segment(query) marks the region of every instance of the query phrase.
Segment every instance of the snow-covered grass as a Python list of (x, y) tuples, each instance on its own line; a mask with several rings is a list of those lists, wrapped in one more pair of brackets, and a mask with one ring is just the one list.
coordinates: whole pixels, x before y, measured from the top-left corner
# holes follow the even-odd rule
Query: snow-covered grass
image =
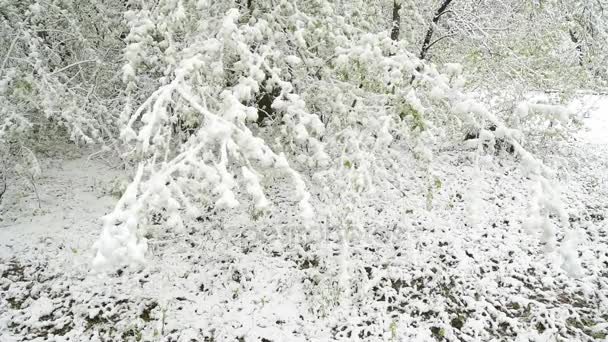
[[(100, 217), (112, 210), (123, 173), (96, 159), (42, 160), (42, 178), (37, 181), (42, 207), (26, 183), (14, 178), (4, 199), (0, 232), (0, 340), (111, 341), (301, 341), (357, 340), (380, 341), (479, 341), (484, 340), (525, 341), (578, 341), (605, 340), (608, 333), (608, 208), (608, 161), (606, 105), (584, 120), (591, 130), (582, 132), (577, 142), (558, 144), (559, 150), (545, 161), (556, 169), (570, 226), (559, 228), (558, 241), (569, 231), (579, 243), (560, 246), (579, 257), (583, 272), (577, 279), (563, 273), (560, 253), (546, 252), (536, 232), (528, 232), (521, 226), (527, 214), (529, 180), (522, 176), (513, 156), (503, 151), (502, 157), (482, 160), (478, 171), (459, 149), (449, 149), (436, 156), (433, 166), (437, 181), (425, 192), (425, 173), (413, 166), (403, 170), (390, 187), (377, 190), (373, 201), (358, 203), (357, 227), (345, 232), (329, 224), (307, 231), (289, 225), (288, 216), (299, 215), (282, 184), (265, 184), (265, 191), (278, 199), (269, 213), (254, 220), (246, 213), (208, 210), (179, 233), (166, 228), (162, 212), (147, 230), (151, 239), (147, 265), (139, 269), (117, 269), (108, 275), (91, 273), (92, 245), (100, 231)], [(322, 216), (323, 200), (317, 196), (315, 206)]]

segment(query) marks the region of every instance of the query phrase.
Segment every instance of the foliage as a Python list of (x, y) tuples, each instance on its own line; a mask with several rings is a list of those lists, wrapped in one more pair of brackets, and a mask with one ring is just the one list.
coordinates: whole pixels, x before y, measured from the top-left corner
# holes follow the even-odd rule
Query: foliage
[[(410, 163), (411, 157), (427, 175), (427, 210), (433, 209), (433, 192), (441, 186), (433, 168), (433, 158), (443, 146), (459, 145), (468, 129), (479, 132), (476, 139), (466, 142), (475, 165), (497, 152), (498, 140), (509, 146), (521, 161), (524, 174), (539, 183), (531, 191), (529, 229), (541, 229), (548, 245), (555, 245), (554, 216), (566, 223), (558, 196), (552, 189), (553, 173), (523, 145), (534, 135), (526, 127), (545, 132), (555, 127), (569, 127), (571, 114), (560, 106), (524, 102), (508, 115), (512, 128), (464, 91), (465, 79), (459, 64), (447, 64), (441, 68), (416, 58), (408, 49), (405, 41), (392, 41), (383, 25), (373, 18), (346, 17), (340, 13), (358, 13), (364, 5), (307, 1), (299, 3), (257, 1), (235, 7), (229, 2), (162, 1), (157, 5), (132, 9), (126, 14), (130, 27), (123, 78), (129, 91), (121, 135), (125, 144), (131, 148), (130, 156), (139, 164), (137, 175), (112, 214), (106, 216), (95, 262), (97, 268), (143, 260), (150, 228), (160, 216), (165, 227), (179, 231), (202, 215), (203, 208), (231, 209), (250, 199), (255, 219), (270, 206), (261, 181), (292, 179), (282, 186), (294, 189), (292, 200), (298, 204), (303, 232), (315, 234), (321, 222), (339, 231), (344, 240), (342, 265), (348, 265), (349, 233), (361, 229), (361, 204), (378, 187), (389, 186), (392, 173)], [(260, 119), (259, 98), (272, 97), (272, 108), (265, 125)], [(472, 195), (470, 214), (478, 210)], [(576, 261), (567, 261), (574, 274)], [(313, 197), (310, 188), (323, 189)], [(538, 124), (550, 120), (549, 128)]]
[[(101, 267), (143, 260), (151, 227), (160, 221), (168, 229), (180, 231), (210, 208), (229, 210), (250, 203), (252, 217), (258, 219), (273, 206), (264, 184), (276, 182), (289, 189), (300, 218), (294, 221), (306, 235), (315, 233), (322, 223), (347, 235), (360, 227), (361, 204), (378, 188), (393, 187), (404, 181), (397, 176), (399, 169), (413, 166), (423, 171), (427, 210), (434, 210), (434, 194), (442, 185), (432, 162), (441, 150), (463, 145), (475, 169), (504, 149), (521, 162), (524, 176), (534, 180), (528, 228), (543, 230), (545, 242), (555, 246), (555, 223), (563, 226), (567, 219), (553, 188), (553, 173), (537, 154), (553, 139), (567, 137), (572, 128), (572, 114), (562, 106), (521, 96), (536, 87), (547, 88), (566, 84), (580, 88), (601, 76), (603, 46), (596, 41), (605, 35), (604, 19), (595, 2), (543, 3), (519, 2), (507, 9), (492, 6), (490, 2), (455, 1), (444, 13), (435, 13), (438, 3), (411, 0), (389, 3), (266, 0), (250, 1), (161, 0), (157, 2), (92, 1), (84, 3), (66, 0), (32, 1), (3, 2), (0, 45), (6, 47), (0, 70), (0, 143), (14, 146), (8, 151), (28, 151), (28, 161), (36, 158), (27, 145), (52, 145), (67, 138), (76, 143), (111, 144), (137, 172), (112, 213), (105, 217), (95, 264)], [(440, 65), (419, 58), (420, 43), (430, 33), (448, 47), (431, 55)], [(399, 4), (404, 39), (390, 38), (389, 13)], [(508, 94), (485, 105), (476, 99), (499, 90)], [(489, 29), (486, 25), (497, 23), (508, 27), (524, 22), (531, 24), (521, 30)], [(473, 194), (468, 211), (474, 225), (478, 202)], [(460, 65), (448, 61), (461, 55), (469, 81)], [(521, 88), (501, 83), (506, 79), (521, 81)], [(476, 93), (467, 91), (473, 86), (482, 90)]]
[(41, 2), (33, 1), (5, 1), (0, 4), (0, 45), (4, 47), (0, 68), (0, 100), (3, 104), (0, 109), (0, 143), (20, 146), (34, 144), (48, 135), (56, 139), (69, 139), (76, 143), (101, 143), (116, 136), (117, 123), (115, 119), (116, 112), (112, 109), (120, 99), (114, 72), (121, 58), (120, 44), (122, 1), (101, 2), (55, 1)]
[[(293, 322), (327, 320), (326, 337), (349, 340), (352, 334), (395, 339), (507, 338), (532, 326), (531, 338), (540, 336), (550, 326), (564, 336), (591, 334), (591, 301), (574, 309), (553, 304), (559, 301), (574, 302), (585, 296), (575, 292), (530, 306), (537, 289), (551, 288), (550, 296), (573, 284), (565, 275), (578, 277), (601, 262), (583, 269), (578, 251), (577, 227), (566, 210), (558, 185), (565, 172), (555, 148), (576, 130), (575, 114), (566, 105), (565, 95), (554, 100), (544, 95), (551, 88), (567, 95), (575, 89), (600, 87), (605, 79), (604, 14), (596, 10), (597, 1), (516, 1), (496, 5), (495, 1), (453, 1), (445, 12), (436, 12), (445, 1), (193, 0), (121, 1), (0, 1), (2, 61), (0, 73), (0, 148), (8, 150), (9, 168), (26, 179), (38, 196), (36, 181), (43, 172), (36, 157), (37, 151), (57, 150), (64, 140), (101, 147), (100, 153), (120, 152), (120, 165), (134, 177), (117, 177), (107, 191), (118, 198), (115, 208), (102, 219), (102, 232), (94, 247), (94, 270), (119, 274), (145, 263), (154, 252), (174, 261), (155, 246), (178, 237), (186, 248), (210, 247), (203, 270), (216, 270), (217, 280), (200, 285), (200, 292), (232, 298), (230, 309), (247, 293), (260, 307), (277, 300), (246, 286), (256, 274), (272, 287), (296, 289), (307, 317), (288, 318)], [(506, 260), (523, 259), (511, 267), (527, 267), (529, 278), (504, 280), (491, 258), (497, 255)], [(133, 321), (107, 333), (109, 338), (146, 339), (150, 329)], [(164, 335), (166, 305), (156, 303), (138, 316), (145, 322), (161, 317), (160, 335)], [(113, 318), (93, 310), (85, 321), (91, 326), (116, 323)], [(501, 222), (491, 215), (503, 215), (505, 199), (511, 198), (510, 208), (526, 215)], [(216, 335), (240, 339), (244, 329), (230, 327)], [(488, 299), (473, 285), (478, 280), (490, 283)], [(512, 195), (507, 188), (488, 201), (489, 191), (503, 187), (517, 188)], [(537, 267), (539, 245), (543, 246), (547, 262)], [(286, 263), (288, 271), (275, 278), (272, 271)], [(548, 271), (561, 276), (550, 284), (544, 284)], [(530, 232), (535, 239), (522, 239), (518, 228)], [(525, 292), (525, 298), (511, 298), (514, 292)], [(233, 310), (234, 315), (249, 314), (248, 310)], [(494, 254), (492, 243), (505, 247)], [(402, 37), (390, 33), (397, 25)], [(252, 248), (269, 253), (248, 254)]]

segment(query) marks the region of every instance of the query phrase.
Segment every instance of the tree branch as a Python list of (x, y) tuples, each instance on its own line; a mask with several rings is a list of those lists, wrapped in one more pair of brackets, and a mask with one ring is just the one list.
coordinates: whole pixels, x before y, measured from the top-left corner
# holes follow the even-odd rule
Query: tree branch
[(7, 190), (7, 179), (6, 174), (7, 173), (3, 172), (3, 178), (2, 176), (3, 182), (3, 188), (0, 192), (0, 203), (1, 205), (2, 201), (3, 196)]
[(448, 7), (452, 2), (454, 0), (444, 0), (440, 7), (436, 11), (431, 24), (428, 29), (424, 39), (419, 57), (421, 59), (426, 59), (428, 51), (432, 45), (431, 42), (435, 29), (435, 27), (439, 21), (442, 15), (446, 13)]
[(95, 59), (91, 59), (89, 60), (79, 61), (71, 64), (60, 69), (52, 72), (47, 76), (51, 76), (55, 74), (66, 70), (72, 67), (85, 63), (96, 62), (96, 60)]
[(458, 34), (454, 33), (452, 33), (441, 37), (435, 40), (428, 45), (428, 49), (429, 49), (434, 45), (442, 40), (452, 37)]
[(18, 32), (17, 34), (11, 43), (11, 44), (2, 63), (2, 64), (0, 67), (0, 77), (1, 77), (4, 70), (7, 62), (12, 51), (20, 35)]

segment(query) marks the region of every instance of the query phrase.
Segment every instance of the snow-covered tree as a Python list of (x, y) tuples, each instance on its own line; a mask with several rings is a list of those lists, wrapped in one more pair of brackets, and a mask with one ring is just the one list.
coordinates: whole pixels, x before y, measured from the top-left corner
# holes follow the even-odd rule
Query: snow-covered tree
[(606, 50), (602, 42), (607, 33), (605, 8), (606, 4), (602, 0), (584, 1), (511, 1), (507, 2), (462, 0), (425, 2), (405, 1), (411, 9), (408, 15), (401, 15), (405, 24), (414, 27), (428, 25), (428, 30), (412, 29), (411, 47), (420, 49), (421, 56), (438, 63), (455, 62), (463, 64), (470, 75), (471, 85), (486, 91), (499, 88), (504, 89), (507, 85), (520, 91), (556, 89), (567, 92), (573, 89), (587, 88), (595, 91), (606, 88), (605, 63)]
[[(94, 245), (93, 270), (118, 275), (103, 279), (114, 295), (123, 273), (143, 291), (165, 289), (162, 283), (197, 288), (197, 304), (213, 304), (195, 312), (206, 327), (197, 332), (212, 340), (282, 340), (288, 336), (305, 340), (468, 340), (556, 338), (603, 336), (605, 307), (602, 250), (581, 249), (580, 242), (602, 236), (579, 221), (595, 203), (580, 202), (575, 191), (561, 191), (561, 184), (584, 166), (569, 159), (579, 121), (566, 99), (582, 89), (597, 91), (605, 87), (606, 23), (604, 0), (489, 1), (485, 0), (154, 0), (54, 0), (0, 1), (0, 199), (6, 207), (17, 198), (11, 182), (20, 175), (45, 205), (46, 197), (36, 182), (45, 176), (46, 160), (35, 157), (45, 151), (61, 152), (64, 142), (100, 149), (88, 158), (112, 153), (113, 175), (123, 173), (105, 193), (119, 197), (113, 210), (103, 217), (100, 237)], [(43, 299), (46, 290), (22, 281), (30, 269), (10, 264), (1, 271), (21, 283), (9, 289), (21, 302), (41, 317), (18, 315), (9, 328), (22, 334), (56, 324), (45, 318), (63, 316), (56, 322), (78, 321), (104, 326), (120, 316), (121, 322), (107, 331), (86, 327), (84, 332), (102, 340), (157, 337), (185, 339), (191, 331), (163, 330), (175, 291), (138, 302), (132, 323), (121, 310), (107, 310), (104, 293), (95, 292), (75, 298), (87, 304), (75, 306), (54, 285), (53, 296)], [(587, 170), (576, 182), (590, 188), (601, 182)], [(278, 322), (274, 308), (284, 304), (288, 299), (289, 311)], [(52, 308), (61, 300), (70, 314)], [(188, 271), (172, 269), (177, 259)], [(251, 325), (240, 321), (260, 313)], [(161, 317), (155, 328), (147, 321)], [(281, 299), (266, 306), (269, 296)]]
[[(409, 42), (395, 35), (396, 17), (371, 15), (385, 12), (390, 6), (365, 2), (283, 1), (218, 2), (170, 0), (133, 7), (126, 14), (130, 29), (125, 50), (126, 62), (122, 72), (129, 96), (123, 112), (121, 138), (130, 149), (129, 156), (139, 164), (137, 174), (113, 213), (105, 217), (103, 234), (97, 245), (96, 265), (100, 267), (143, 260), (153, 218), (162, 217), (166, 226), (178, 231), (208, 208), (231, 209), (250, 202), (254, 217), (266, 211), (272, 203), (264, 191), (263, 180), (290, 179), (282, 186), (294, 189), (290, 200), (297, 204), (303, 234), (319, 228), (320, 221), (339, 230), (344, 238), (358, 228), (361, 200), (377, 187), (391, 184), (392, 172), (415, 165), (427, 175), (420, 186), (426, 194), (428, 210), (433, 208), (432, 191), (440, 182), (433, 169), (433, 157), (441, 148), (461, 144), (467, 133), (476, 132), (467, 144), (474, 163), (497, 152), (496, 147), (508, 149), (521, 159), (524, 174), (539, 182), (533, 189), (529, 228), (543, 230), (548, 244), (555, 240), (552, 218), (566, 219), (551, 186), (552, 172), (524, 146), (528, 136), (523, 128), (535, 125), (529, 118), (550, 122), (551, 128), (570, 125), (569, 112), (558, 106), (525, 103), (514, 109), (508, 123), (464, 91), (465, 77), (460, 64), (447, 63), (439, 67), (420, 59), (419, 52), (408, 50)], [(313, 197), (309, 188), (323, 190)], [(315, 208), (327, 209), (315, 217)]]

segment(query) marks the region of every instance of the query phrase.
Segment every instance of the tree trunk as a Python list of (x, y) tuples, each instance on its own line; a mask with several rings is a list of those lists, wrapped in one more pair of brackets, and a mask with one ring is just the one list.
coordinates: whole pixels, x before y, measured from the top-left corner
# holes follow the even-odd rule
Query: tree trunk
[(401, 4), (400, 1), (402, 0), (394, 0), (393, 6), (392, 19), (391, 38), (394, 42), (399, 40), (400, 30), (400, 20), (401, 22), (400, 14), (399, 12), (401, 8)]

